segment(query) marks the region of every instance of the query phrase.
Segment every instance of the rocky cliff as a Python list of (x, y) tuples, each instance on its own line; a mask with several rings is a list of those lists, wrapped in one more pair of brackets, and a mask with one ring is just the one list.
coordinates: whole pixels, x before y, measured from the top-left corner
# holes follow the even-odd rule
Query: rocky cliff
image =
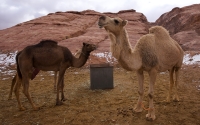
[(176, 7), (169, 12), (163, 14), (160, 18), (156, 20), (155, 24), (163, 26), (167, 29), (168, 29), (170, 33), (175, 40), (177, 40), (184, 50), (191, 51), (200, 51), (200, 4), (196, 4), (194, 5), (188, 6), (181, 8)]
[[(97, 44), (98, 48), (96, 52), (102, 52), (109, 51), (110, 42), (106, 32), (98, 27), (97, 23), (98, 19), (102, 14), (91, 10), (85, 10), (87, 11), (78, 12), (72, 11), (51, 13), (46, 16), (32, 20), (22, 23), (10, 28), (0, 31), (0, 50), (5, 51), (11, 51), (20, 50), (29, 45), (37, 43), (43, 39), (52, 39), (58, 41), (58, 44), (66, 46), (73, 52), (75, 52), (81, 48), (83, 42), (88, 42)], [(126, 27), (128, 31), (130, 38), (131, 43), (134, 45), (139, 38), (143, 35), (147, 33), (149, 28), (147, 20), (145, 16), (141, 13), (135, 12), (135, 10), (128, 10), (124, 11), (121, 11), (117, 13), (103, 13), (113, 17), (120, 17), (129, 21), (128, 25)]]
[[(99, 29), (97, 23), (99, 17), (103, 14), (113, 17), (119, 17), (128, 20), (128, 24), (126, 28), (129, 35), (129, 39), (133, 47), (138, 39), (143, 35), (148, 33), (148, 29), (153, 25), (161, 25), (165, 27), (169, 32), (174, 39), (176, 39), (185, 51), (199, 51), (200, 49), (200, 3), (195, 5), (188, 6), (181, 8), (174, 8), (169, 12), (165, 13), (158, 19), (153, 24), (148, 22), (145, 15), (134, 10), (128, 10), (120, 11), (117, 13), (102, 13), (96, 12), (92, 10), (88, 10), (80, 12), (75, 11), (61, 12), (51, 13), (45, 16), (26, 22), (24, 22), (10, 28), (4, 30), (0, 30), (0, 54), (22, 50), (25, 47), (29, 45), (35, 44), (44, 39), (50, 39), (58, 41), (58, 44), (68, 47), (74, 54), (81, 49), (82, 42), (87, 42), (96, 44), (99, 48), (92, 53), (96, 53), (96, 56), (92, 55), (91, 58), (93, 59), (94, 63), (98, 62), (110, 62), (107, 60), (113, 60), (110, 54), (110, 41), (107, 34), (104, 29)], [(107, 54), (107, 58), (101, 59), (99, 58), (106, 55), (100, 54), (101, 53)]]

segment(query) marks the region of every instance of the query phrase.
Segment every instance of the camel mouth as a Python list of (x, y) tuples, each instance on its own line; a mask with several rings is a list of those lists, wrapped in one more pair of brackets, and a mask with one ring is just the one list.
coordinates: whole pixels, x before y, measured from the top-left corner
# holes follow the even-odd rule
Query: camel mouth
[(95, 44), (93, 47), (93, 50), (96, 50), (97, 48), (97, 46)]
[(98, 24), (99, 28), (102, 28), (107, 24), (103, 24), (99, 22)]
[(99, 28), (103, 28), (103, 25), (102, 24), (98, 24)]

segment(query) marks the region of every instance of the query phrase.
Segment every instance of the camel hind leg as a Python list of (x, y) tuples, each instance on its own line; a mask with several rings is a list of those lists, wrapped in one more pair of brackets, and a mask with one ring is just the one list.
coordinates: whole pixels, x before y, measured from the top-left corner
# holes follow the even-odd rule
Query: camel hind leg
[(16, 74), (12, 80), (11, 87), (8, 98), (8, 100), (12, 99), (12, 94), (14, 86), (15, 86), (17, 74)]
[(157, 75), (157, 71), (154, 69), (152, 69), (149, 73), (148, 71), (150, 79), (148, 97), (149, 95), (149, 108), (146, 110), (148, 110), (148, 114), (146, 114), (146, 119), (149, 120), (155, 120), (156, 118), (155, 114), (155, 110), (153, 102), (154, 94), (154, 87)]
[(173, 68), (169, 70), (170, 83), (169, 88), (168, 95), (166, 101), (166, 102), (170, 102), (171, 101), (170, 97), (171, 98), (172, 89), (174, 84), (174, 77), (173, 79), (174, 71), (174, 66)]
[(178, 91), (177, 87), (179, 83), (179, 80), (180, 68), (175, 68), (175, 94), (173, 98), (174, 101), (179, 101)]
[(21, 86), (22, 81), (21, 80), (16, 73), (15, 85), (14, 90), (14, 91), (18, 104), (19, 110), (21, 110), (21, 111), (25, 110), (25, 109), (21, 103), (20, 99), (19, 98), (19, 90)]
[(24, 94), (28, 99), (32, 106), (34, 110), (39, 110), (40, 108), (41, 107), (36, 107), (31, 98), (29, 91), (29, 77), (27, 76), (22, 78), (23, 92)]
[[(175, 85), (175, 94), (173, 98), (174, 101), (179, 101), (179, 98), (177, 92), (178, 94), (177, 90), (177, 86), (179, 82), (179, 76), (180, 68), (175, 67), (177, 68), (173, 67), (169, 72), (170, 78), (170, 82), (168, 95), (166, 101), (169, 102), (171, 101), (172, 90), (174, 85)], [(174, 80), (173, 76), (174, 78), (174, 71), (175, 73), (175, 82)]]

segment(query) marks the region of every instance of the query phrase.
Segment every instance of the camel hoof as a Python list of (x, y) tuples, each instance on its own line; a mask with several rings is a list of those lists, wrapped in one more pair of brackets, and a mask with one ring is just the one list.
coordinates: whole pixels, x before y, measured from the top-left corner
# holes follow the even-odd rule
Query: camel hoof
[(142, 108), (135, 108), (134, 111), (139, 113), (140, 112), (144, 111), (143, 110)]
[(165, 101), (165, 102), (169, 102), (167, 103), (171, 102), (170, 97), (167, 97)]
[[(54, 93), (57, 93), (57, 88), (56, 87), (53, 89)], [(60, 90), (59, 92), (61, 92)]]
[(62, 99), (60, 100), (62, 101), (66, 101), (68, 99), (64, 98)]
[(156, 116), (154, 115), (146, 114), (146, 120), (149, 121), (154, 121), (156, 118)]
[(40, 107), (34, 107), (34, 111), (36, 111), (40, 110)]
[(8, 100), (11, 100), (12, 98), (13, 97), (8, 97)]
[(168, 104), (172, 101), (167, 100), (163, 100), (162, 102)]
[(20, 112), (21, 111), (25, 111), (27, 109), (24, 107), (19, 107)]
[(57, 101), (56, 105), (58, 106), (63, 105), (63, 102), (61, 101)]
[(173, 99), (173, 101), (178, 102), (179, 101), (179, 97), (178, 96), (174, 96)]

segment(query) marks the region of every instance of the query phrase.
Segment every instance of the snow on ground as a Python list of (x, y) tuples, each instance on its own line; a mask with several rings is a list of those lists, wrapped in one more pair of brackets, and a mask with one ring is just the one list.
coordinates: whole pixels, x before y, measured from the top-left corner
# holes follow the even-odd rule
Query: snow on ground
[[(15, 65), (16, 62), (15, 59), (17, 52), (17, 51), (15, 52), (6, 54), (0, 53), (0, 74), (5, 75), (14, 75), (16, 71), (14, 70), (8, 70), (9, 68), (9, 66)], [(195, 54), (197, 55), (192, 56), (189, 54), (185, 54), (183, 61), (183, 64), (186, 65), (191, 65), (195, 64), (200, 65), (200, 54)], [(93, 56), (95, 56), (99, 58), (104, 59), (109, 63), (112, 63), (118, 61), (114, 58), (113, 58), (111, 53), (109, 52), (105, 52), (103, 53), (94, 53)]]
[[(8, 70), (8, 67), (15, 65), (16, 61), (15, 60), (16, 54), (17, 56), (17, 50), (16, 52), (5, 54), (0, 53), (0, 74), (4, 76), (5, 76), (6, 75), (13, 75), (13, 77), (16, 71), (14, 70), (10, 70), (12, 69)], [(5, 78), (5, 77), (2, 79), (5, 80), (9, 78)]]
[(106, 52), (102, 53), (94, 53), (93, 55), (99, 58), (105, 58), (108, 63), (112, 63), (118, 61), (112, 56), (111, 52)]
[(191, 56), (190, 54), (186, 54), (184, 55), (183, 64), (187, 65), (191, 65), (196, 64), (200, 65), (200, 54), (195, 54), (197, 55)]
[(14, 65), (16, 63), (15, 58), (17, 54), (17, 51), (13, 53), (4, 54), (0, 54), (0, 65), (6, 65), (4, 66)]

